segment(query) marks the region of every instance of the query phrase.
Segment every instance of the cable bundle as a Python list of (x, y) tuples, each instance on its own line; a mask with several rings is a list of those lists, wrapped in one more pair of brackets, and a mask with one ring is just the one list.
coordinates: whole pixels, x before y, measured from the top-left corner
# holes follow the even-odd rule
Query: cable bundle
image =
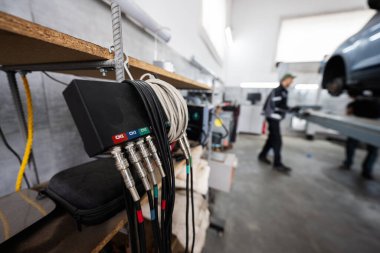
[[(193, 178), (190, 146), (185, 133), (188, 125), (188, 110), (186, 102), (178, 90), (168, 83), (162, 80), (156, 78), (150, 74), (145, 74), (140, 79), (149, 78), (143, 81), (149, 84), (151, 88), (156, 94), (165, 112), (166, 117), (170, 124), (168, 134), (169, 142), (171, 143), (178, 140), (181, 148), (185, 155), (186, 159), (186, 239), (185, 252), (188, 252), (188, 245), (189, 237), (188, 233), (189, 213), (189, 180), (190, 182), (192, 217), (192, 241), (191, 252), (193, 252), (195, 240), (195, 227), (193, 189)], [(172, 208), (170, 214), (173, 210)]]
[(171, 219), (174, 206), (175, 190), (174, 168), (169, 147), (169, 142), (166, 125), (167, 119), (163, 108), (155, 92), (151, 87), (151, 86), (143, 81), (124, 81), (134, 86), (138, 92), (144, 104), (151, 124), (153, 135), (157, 138), (155, 138), (158, 154), (160, 158), (165, 175), (162, 179), (161, 208), (161, 243), (160, 248), (161, 252), (171, 252)]
[[(170, 84), (160, 79), (156, 79), (152, 74), (146, 74), (139, 78), (149, 84), (156, 94), (165, 112), (165, 114), (170, 124), (170, 127), (168, 133), (169, 142), (171, 143), (177, 140), (182, 137), (185, 132), (187, 128), (188, 122), (188, 111), (186, 102), (182, 96), (179, 91)], [(144, 80), (147, 76), (149, 79)]]
[[(178, 140), (186, 158), (186, 194), (187, 198), (186, 205), (186, 252), (188, 252), (188, 241), (189, 237), (188, 233), (189, 213), (189, 181), (191, 181), (191, 201), (192, 207), (193, 241), (191, 251), (193, 253), (195, 235), (194, 212), (192, 167), (190, 149), (185, 133), (188, 122), (188, 111), (186, 102), (178, 90), (168, 83), (156, 78), (150, 74), (145, 74), (140, 78), (145, 80), (123, 81), (134, 86), (143, 102), (149, 118), (152, 129), (152, 133), (155, 137), (155, 141), (160, 162), (157, 164), (163, 168), (162, 179), (161, 210), (161, 234), (157, 235), (155, 231), (159, 224), (153, 224), (153, 230), (155, 242), (160, 241), (160, 243), (155, 243), (161, 252), (171, 252), (172, 217), (175, 199), (175, 180), (174, 169), (169, 144)], [(155, 211), (157, 217), (158, 195), (158, 189), (154, 186), (154, 203), (150, 191), (148, 194), (151, 211)], [(188, 179), (191, 172), (191, 180)]]

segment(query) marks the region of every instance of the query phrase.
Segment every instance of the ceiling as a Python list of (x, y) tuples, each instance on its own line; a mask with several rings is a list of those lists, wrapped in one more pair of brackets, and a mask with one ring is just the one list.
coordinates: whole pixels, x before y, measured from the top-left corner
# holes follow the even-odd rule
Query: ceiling
[(270, 15), (279, 15), (283, 17), (290, 17), (312, 15), (327, 13), (338, 12), (352, 10), (363, 9), (367, 8), (367, 0), (264, 0), (266, 1), (258, 0), (232, 0), (232, 15), (240, 15), (234, 11), (238, 11), (242, 7), (246, 9), (259, 10), (263, 13)]

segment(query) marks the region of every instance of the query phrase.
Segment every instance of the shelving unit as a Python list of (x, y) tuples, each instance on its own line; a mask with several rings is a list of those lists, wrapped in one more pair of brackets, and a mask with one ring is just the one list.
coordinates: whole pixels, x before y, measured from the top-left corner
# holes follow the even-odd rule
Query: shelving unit
[[(23, 110), (15, 76), (16, 71), (48, 71), (102, 79), (115, 80), (115, 68), (121, 69), (115, 63), (114, 54), (108, 49), (23, 19), (0, 11), (0, 70), (6, 71), (22, 132), (26, 132), (25, 116)], [(106, 222), (95, 226), (84, 227), (82, 232), (78, 232), (76, 225), (68, 214), (61, 210), (52, 215), (27, 231), (17, 236), (19, 240), (14, 240), (7, 244), (13, 253), (39, 247), (50, 247), (50, 251), (81, 252), (99, 252), (116, 234), (127, 222), (124, 212), (121, 212)], [(208, 85), (195, 81), (183, 76), (173, 73), (132, 57), (128, 57), (128, 66), (133, 77), (137, 78), (146, 73), (150, 73), (180, 89), (202, 90), (206, 91), (212, 89)], [(175, 169), (176, 173), (185, 166), (183, 161), (176, 164)]]
[[(81, 76), (115, 80), (113, 54), (108, 49), (43, 26), (34, 23), (0, 11), (0, 61), (1, 69), (7, 71), (24, 70), (39, 71), (43, 70), (71, 74)], [(128, 57), (130, 70), (133, 76), (136, 78), (147, 72), (154, 74), (158, 77), (170, 83), (175, 87), (179, 89), (187, 89), (208, 90), (212, 88), (207, 85), (177, 74), (169, 72), (163, 69), (132, 57)], [(103, 76), (100, 72), (101, 67), (107, 70), (107, 75)]]

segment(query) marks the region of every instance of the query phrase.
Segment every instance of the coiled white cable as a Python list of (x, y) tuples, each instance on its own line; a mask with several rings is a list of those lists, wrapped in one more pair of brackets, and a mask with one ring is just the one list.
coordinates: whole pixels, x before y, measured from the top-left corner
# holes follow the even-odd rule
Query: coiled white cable
[(162, 80), (156, 78), (151, 74), (143, 74), (140, 79), (143, 80), (150, 85), (157, 95), (162, 105), (166, 115), (170, 123), (170, 128), (168, 134), (169, 142), (171, 143), (179, 139), (186, 132), (188, 121), (188, 111), (186, 102), (179, 91), (170, 84)]

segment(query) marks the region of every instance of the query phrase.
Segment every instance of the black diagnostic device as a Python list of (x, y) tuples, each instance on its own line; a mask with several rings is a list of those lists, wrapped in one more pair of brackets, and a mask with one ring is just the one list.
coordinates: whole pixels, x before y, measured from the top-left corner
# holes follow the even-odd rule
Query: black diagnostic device
[(151, 131), (148, 117), (143, 102), (138, 93), (132, 85), (127, 82), (121, 83), (101, 81), (79, 80), (73, 80), (63, 92), (64, 97), (83, 141), (86, 152), (91, 157), (103, 153), (116, 145), (148, 135)]

